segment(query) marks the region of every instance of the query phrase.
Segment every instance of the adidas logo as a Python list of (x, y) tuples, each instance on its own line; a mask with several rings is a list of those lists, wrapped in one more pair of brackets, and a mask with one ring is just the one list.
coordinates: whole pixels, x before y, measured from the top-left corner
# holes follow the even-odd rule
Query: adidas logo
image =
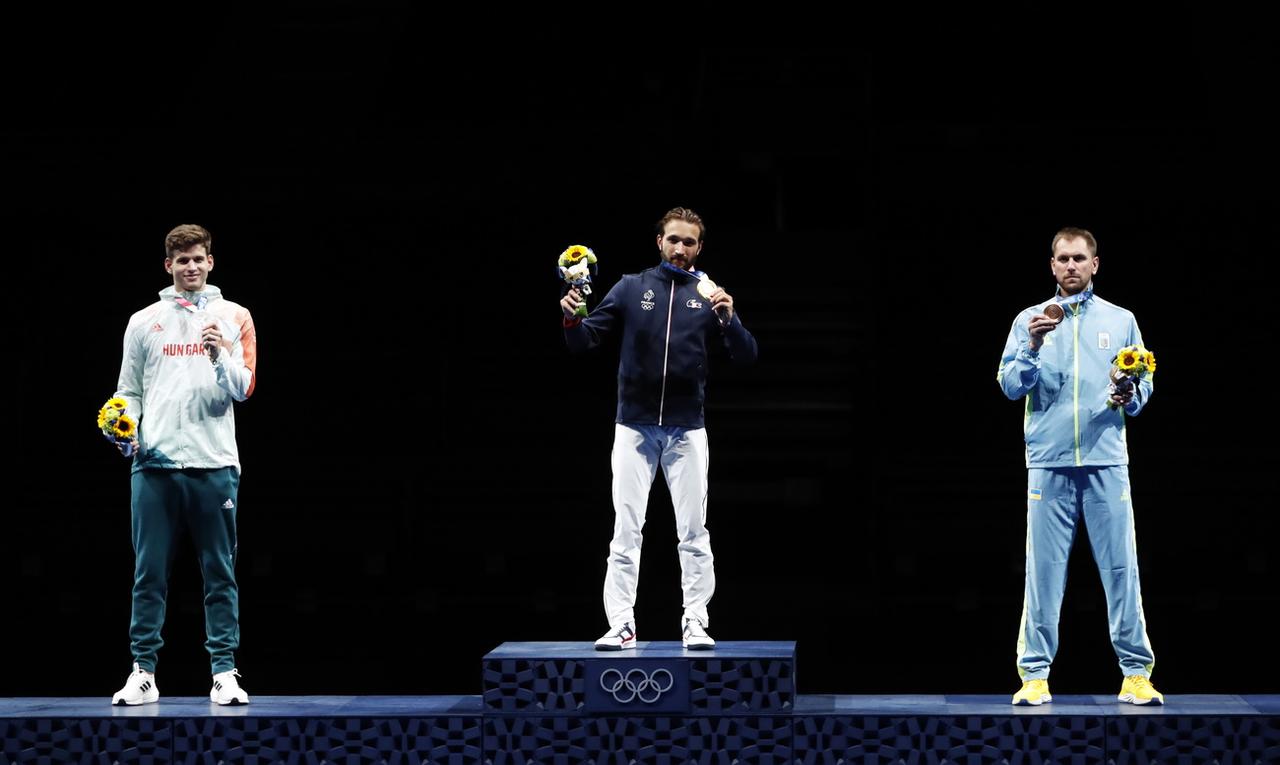
[(159, 323), (155, 323), (150, 330), (153, 332), (163, 332), (163, 326)]
[(222, 509), (233, 509), (235, 506), (234, 502), (229, 498), (222, 504)]

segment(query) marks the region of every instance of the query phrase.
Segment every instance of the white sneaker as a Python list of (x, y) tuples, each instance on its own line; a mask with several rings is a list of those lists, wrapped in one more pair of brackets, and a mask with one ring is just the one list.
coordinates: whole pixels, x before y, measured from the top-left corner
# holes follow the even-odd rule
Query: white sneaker
[(690, 650), (708, 650), (715, 648), (715, 642), (707, 633), (700, 621), (686, 617), (683, 621), (682, 638), (683, 648)]
[(637, 635), (634, 626), (631, 622), (625, 622), (615, 627), (611, 628), (607, 633), (596, 641), (594, 645), (596, 650), (607, 651), (614, 651), (635, 648)]
[(153, 673), (141, 670), (139, 666), (135, 661), (131, 675), (127, 679), (124, 687), (112, 696), (112, 705), (139, 705), (157, 702), (159, 698), (158, 689)]
[(210, 701), (222, 705), (237, 705), (249, 703), (249, 698), (246, 692), (240, 687), (236, 678), (240, 676), (238, 670), (234, 669), (213, 675), (213, 684), (210, 694)]

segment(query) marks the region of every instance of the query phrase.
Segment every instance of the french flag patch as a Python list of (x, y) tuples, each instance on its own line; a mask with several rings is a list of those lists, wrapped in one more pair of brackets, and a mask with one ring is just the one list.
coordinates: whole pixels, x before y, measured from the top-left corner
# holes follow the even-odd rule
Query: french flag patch
[(1042, 494), (1041, 489), (1036, 488), (1032, 488), (1028, 490), (1028, 496), (1029, 500), (1038, 501), (1042, 499)]

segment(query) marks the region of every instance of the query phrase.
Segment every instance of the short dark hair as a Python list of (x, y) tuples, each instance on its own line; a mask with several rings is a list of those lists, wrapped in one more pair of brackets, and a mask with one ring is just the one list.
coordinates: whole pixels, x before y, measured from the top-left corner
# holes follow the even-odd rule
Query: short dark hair
[(657, 226), (658, 233), (661, 234), (665, 231), (665, 227), (668, 222), (672, 220), (683, 220), (699, 228), (699, 241), (705, 240), (706, 228), (701, 216), (689, 208), (679, 207), (675, 207), (670, 210), (658, 221)]
[(1091, 257), (1097, 257), (1097, 243), (1095, 237), (1086, 229), (1074, 227), (1063, 227), (1055, 236), (1051, 244), (1051, 256), (1056, 250), (1056, 246), (1062, 239), (1069, 239), (1080, 238), (1084, 239), (1089, 248)]
[(210, 232), (201, 226), (193, 224), (184, 224), (176, 227), (169, 232), (165, 239), (166, 258), (173, 258), (175, 253), (187, 250), (198, 245), (204, 245), (207, 253), (212, 255), (212, 240)]

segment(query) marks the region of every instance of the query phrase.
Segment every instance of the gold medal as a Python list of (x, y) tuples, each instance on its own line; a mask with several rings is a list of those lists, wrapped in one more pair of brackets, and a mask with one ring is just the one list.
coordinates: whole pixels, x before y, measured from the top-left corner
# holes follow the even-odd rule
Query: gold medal
[(711, 296), (719, 287), (711, 280), (709, 278), (703, 277), (698, 281), (697, 290), (703, 298), (710, 300)]

